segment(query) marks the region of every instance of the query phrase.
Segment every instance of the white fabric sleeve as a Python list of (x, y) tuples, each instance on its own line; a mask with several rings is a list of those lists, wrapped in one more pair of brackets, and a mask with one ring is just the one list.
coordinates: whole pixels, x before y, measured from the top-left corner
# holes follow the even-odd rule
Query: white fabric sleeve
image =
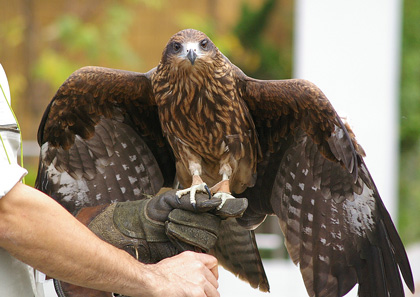
[(10, 109), (11, 102), (10, 91), (8, 82), (6, 74), (1, 64), (0, 65), (0, 87), (1, 85), (0, 92), (0, 125), (5, 125), (16, 124), (12, 111)]
[(0, 198), (7, 194), (27, 173), (27, 170), (23, 168), (17, 164), (17, 152), (20, 146), (20, 135), (17, 130), (12, 129), (4, 131), (0, 126), (1, 143), (0, 144)]
[(16, 164), (3, 164), (5, 165), (1, 165), (0, 172), (0, 198), (1, 198), (7, 194), (27, 173), (27, 171), (23, 168)]
[(20, 132), (17, 128), (17, 125), (11, 110), (10, 109), (10, 93), (6, 75), (0, 63), (0, 144), (0, 198), (7, 194), (28, 172), (17, 164), (17, 153), (20, 147)]

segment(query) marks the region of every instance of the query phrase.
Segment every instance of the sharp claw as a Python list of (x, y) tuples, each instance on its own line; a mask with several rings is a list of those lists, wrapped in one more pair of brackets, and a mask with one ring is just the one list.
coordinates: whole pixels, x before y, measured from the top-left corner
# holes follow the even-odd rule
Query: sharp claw
[(205, 187), (204, 187), (209, 196), (209, 201), (212, 197), (210, 190), (206, 184)]
[(177, 194), (175, 197), (177, 204), (179, 204), (180, 206), (181, 202), (180, 199)]
[(180, 197), (188, 193), (190, 194), (190, 203), (193, 205), (194, 209), (197, 209), (196, 206), (197, 203), (195, 198), (196, 192), (207, 192), (210, 198), (212, 197), (211, 194), (210, 190), (206, 184), (204, 183), (197, 185), (193, 185), (189, 188), (181, 190), (178, 190), (176, 193), (177, 201), (180, 205), (180, 200), (178, 199), (182, 198)]
[(219, 198), (223, 199), (222, 200), (221, 204), (215, 209), (220, 210), (228, 199), (234, 199), (236, 198), (229, 193), (228, 193), (219, 192), (215, 194), (214, 197)]

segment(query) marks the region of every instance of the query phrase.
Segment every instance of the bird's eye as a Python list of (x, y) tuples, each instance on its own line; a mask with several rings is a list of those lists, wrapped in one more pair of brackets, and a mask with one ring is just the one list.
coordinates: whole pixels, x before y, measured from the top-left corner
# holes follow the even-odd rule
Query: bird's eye
[(206, 49), (208, 44), (208, 40), (206, 39), (205, 39), (201, 41), (200, 44), (200, 45), (202, 49)]
[(174, 42), (173, 45), (173, 49), (175, 53), (179, 52), (182, 46), (181, 45), (179, 42)]

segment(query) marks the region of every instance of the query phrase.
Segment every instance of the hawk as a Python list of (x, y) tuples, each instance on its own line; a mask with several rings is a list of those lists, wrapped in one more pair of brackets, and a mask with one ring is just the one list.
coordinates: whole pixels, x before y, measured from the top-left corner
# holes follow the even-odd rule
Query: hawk
[(269, 215), (277, 215), (290, 257), (299, 266), (309, 296), (343, 296), (358, 283), (358, 296), (404, 296), (401, 274), (409, 289), (414, 292), (413, 278), (406, 252), (363, 159), (364, 153), (349, 126), (341, 119), (320, 89), (310, 82), (299, 79), (266, 81), (250, 78), (228, 60), (205, 34), (188, 28), (173, 35), (164, 49), (158, 66), (146, 73), (141, 73), (97, 67), (85, 67), (72, 74), (59, 89), (49, 105), (42, 119), (38, 134), (41, 151), (37, 187), (53, 197), (73, 213), (82, 207), (131, 199), (141, 199), (143, 194), (155, 194), (162, 186), (171, 187), (177, 179), (182, 187), (179, 196), (189, 192), (193, 204), (195, 191), (207, 191), (209, 186), (214, 194), (227, 200), (237, 196), (248, 198), (249, 206), (243, 217), (225, 225), (214, 251), (220, 263), (255, 287), (267, 292), (268, 285), (258, 252), (253, 231)]

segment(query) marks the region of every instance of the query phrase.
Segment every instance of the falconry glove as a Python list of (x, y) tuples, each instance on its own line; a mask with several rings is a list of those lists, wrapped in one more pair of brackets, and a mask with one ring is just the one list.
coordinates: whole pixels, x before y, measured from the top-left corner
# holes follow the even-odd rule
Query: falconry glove
[(143, 263), (155, 263), (167, 257), (173, 256), (183, 251), (188, 250), (208, 252), (215, 244), (221, 219), (232, 217), (240, 217), (246, 209), (248, 204), (245, 198), (227, 200), (221, 209), (217, 210), (222, 201), (217, 198), (208, 199), (207, 195), (197, 195), (197, 203), (195, 208), (191, 205), (189, 197), (185, 196), (180, 199), (175, 195), (175, 191), (171, 190), (153, 198), (136, 201), (121, 202), (107, 206), (102, 206), (94, 208), (82, 209), (76, 217), (84, 223), (99, 237), (113, 245), (126, 251)]

